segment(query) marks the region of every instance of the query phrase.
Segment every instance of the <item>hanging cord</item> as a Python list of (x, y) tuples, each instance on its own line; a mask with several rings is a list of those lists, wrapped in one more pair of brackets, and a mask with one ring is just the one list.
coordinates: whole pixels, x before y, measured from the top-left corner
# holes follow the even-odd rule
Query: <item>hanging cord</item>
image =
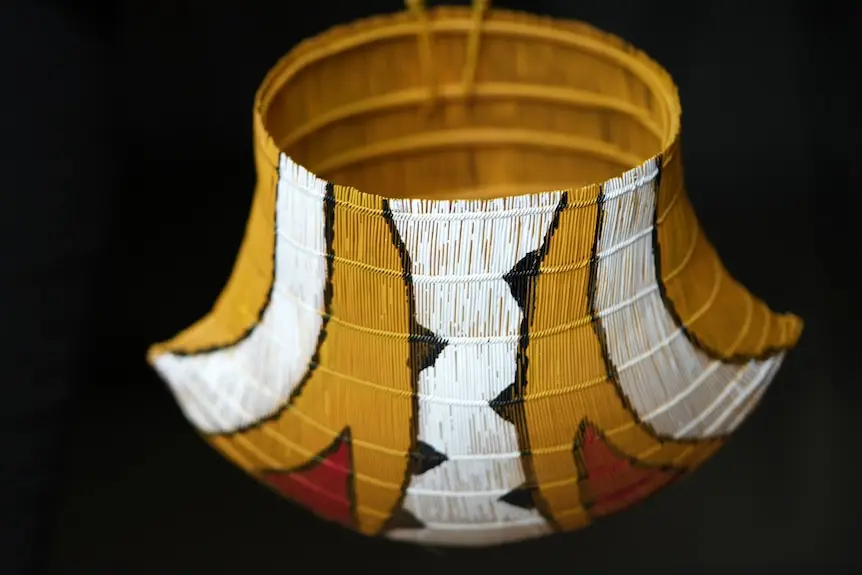
[(490, 4), (490, 0), (473, 0), (473, 24), (469, 36), (464, 70), (462, 79), (465, 96), (469, 97), (471, 93), (475, 80), (478, 61), (482, 23)]
[[(425, 5), (425, 0), (405, 0), (406, 9), (420, 22), (418, 42), (418, 51), (421, 73), (430, 93), (429, 101), (435, 101), (437, 94), (437, 81), (432, 50), (431, 28)], [(490, 0), (473, 0), (473, 25), (469, 35), (464, 69), (462, 79), (465, 96), (469, 96), (474, 85), (478, 61), (482, 23), (490, 4)]]
[(409, 12), (411, 12), (420, 24), (418, 40), (418, 54), (421, 71), (424, 81), (430, 92), (429, 103), (436, 99), (437, 91), (437, 84), (432, 51), (432, 47), (430, 23), (425, 7), (425, 0), (405, 0), (405, 4)]

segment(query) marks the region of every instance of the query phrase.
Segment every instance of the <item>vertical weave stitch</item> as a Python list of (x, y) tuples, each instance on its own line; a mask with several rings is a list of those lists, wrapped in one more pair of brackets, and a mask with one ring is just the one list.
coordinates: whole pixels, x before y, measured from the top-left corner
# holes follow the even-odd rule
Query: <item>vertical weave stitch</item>
[(208, 316), (170, 341), (153, 347), (149, 356), (189, 419), (227, 457), (274, 489), (325, 517), (369, 535), (440, 545), (492, 545), (573, 529), (637, 502), (707, 459), (755, 407), (802, 330), (798, 317), (774, 313), (729, 276), (701, 230), (685, 191), (679, 142), (679, 101), (671, 79), (656, 63), (624, 42), (581, 23), (557, 21), (498, 10), (440, 9), (370, 18), (305, 41), (276, 65), (260, 87), (255, 110), (255, 147), (258, 182), (245, 238), (229, 283)]

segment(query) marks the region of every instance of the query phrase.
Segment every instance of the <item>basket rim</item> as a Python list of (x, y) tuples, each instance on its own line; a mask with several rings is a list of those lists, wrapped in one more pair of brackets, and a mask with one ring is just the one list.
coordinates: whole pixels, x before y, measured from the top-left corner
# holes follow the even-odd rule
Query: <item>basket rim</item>
[[(654, 97), (662, 102), (665, 119), (665, 137), (660, 150), (640, 163), (607, 179), (561, 190), (538, 189), (529, 193), (485, 198), (481, 200), (424, 197), (408, 198), (424, 202), (469, 202), (494, 203), (506, 198), (534, 196), (559, 191), (567, 191), (575, 197), (593, 197), (595, 189), (620, 180), (627, 181), (639, 178), (650, 165), (664, 167), (675, 157), (680, 137), (681, 105), (677, 88), (669, 72), (645, 52), (620, 37), (582, 21), (542, 16), (523, 11), (493, 8), (487, 11), (482, 34), (515, 35), (572, 44), (609, 55), (619, 65), (626, 68), (646, 85)], [(277, 170), (282, 158), (311, 175), (315, 174), (281, 150), (267, 128), (265, 118), (271, 102), (283, 87), (300, 72), (313, 63), (386, 38), (401, 37), (418, 33), (419, 24), (409, 12), (403, 10), (391, 13), (376, 14), (334, 26), (318, 34), (306, 38), (279, 59), (269, 70), (255, 94), (253, 116), (255, 153)], [(438, 6), (426, 10), (433, 33), (467, 33), (472, 23), (472, 8), (458, 6)], [(387, 196), (364, 191), (348, 185), (339, 185), (350, 191), (359, 206), (373, 199), (392, 199)]]

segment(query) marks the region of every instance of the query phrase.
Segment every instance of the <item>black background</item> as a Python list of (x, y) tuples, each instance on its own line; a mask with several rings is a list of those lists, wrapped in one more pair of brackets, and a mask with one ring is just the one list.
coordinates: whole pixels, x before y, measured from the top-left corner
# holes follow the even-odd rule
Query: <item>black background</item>
[(699, 216), (733, 274), (777, 309), (791, 309), (807, 319), (806, 331), (760, 408), (726, 448), (692, 477), (632, 509), (581, 532), (501, 549), (435, 552), (354, 535), (324, 523), (256, 485), (205, 445), (184, 421), (166, 390), (144, 363), (144, 349), (205, 314), (229, 274), (243, 231), (253, 187), (251, 108), (255, 89), (269, 67), (300, 39), (356, 17), (400, 9), (398, 0), (253, 1), (159, 0), (80, 4), (6, 0), (0, 1), (0, 334), (0, 574), (18, 575), (35, 556), (49, 574), (177, 575), (371, 571), (378, 573), (622, 573), (636, 570), (669, 573), (845, 573), (862, 567), (856, 548), (862, 507), (857, 477), (859, 376), (851, 367), (859, 250), (857, 215), (859, 179), (851, 169), (858, 155), (858, 1), (500, 0), (498, 6), (586, 20), (634, 42), (670, 70), (681, 89), (687, 181)]

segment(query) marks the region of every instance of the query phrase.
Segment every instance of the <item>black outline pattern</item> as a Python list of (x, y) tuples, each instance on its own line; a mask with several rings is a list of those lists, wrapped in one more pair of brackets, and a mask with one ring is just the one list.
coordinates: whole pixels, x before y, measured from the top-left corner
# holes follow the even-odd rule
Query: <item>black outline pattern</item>
[(520, 486), (508, 492), (499, 498), (498, 500), (519, 508), (527, 510), (531, 510), (536, 509), (536, 488), (527, 483), (525, 483)]
[[(537, 486), (523, 404), (524, 391), (527, 385), (526, 374), (529, 361), (529, 332), (536, 304), (535, 291), (542, 261), (550, 250), (554, 232), (559, 228), (559, 214), (568, 204), (568, 195), (564, 193), (540, 250), (530, 253), (506, 275), (512, 294), (524, 311), (517, 364), (516, 380), (491, 401), (490, 405), (500, 416), (516, 425), (521, 449), (521, 459), (527, 483), (513, 491), (528, 492), (532, 497), (534, 506), (556, 531), (561, 529)], [(597, 199), (597, 209), (589, 268), (588, 293), (588, 307), (592, 326), (598, 338), (608, 380), (614, 387), (620, 400), (636, 425), (640, 426), (660, 444), (671, 441), (679, 445), (696, 445), (723, 439), (718, 437), (691, 440), (666, 437), (656, 433), (649, 425), (641, 420), (619, 383), (617, 370), (608, 352), (606, 335), (600, 321), (597, 307), (598, 247), (605, 219), (605, 189), (601, 186)], [(509, 492), (499, 499), (506, 502), (517, 501), (523, 502), (524, 494)]]
[[(580, 423), (573, 442), (572, 454), (575, 459), (579, 475), (578, 480), (578, 488), (581, 489), (583, 484), (589, 479), (588, 467), (583, 459), (583, 444), (586, 434), (590, 430), (596, 434), (596, 439), (601, 442), (619, 460), (628, 462), (631, 467), (664, 473), (668, 475), (667, 481), (659, 485), (648, 494), (635, 501), (610, 513), (597, 516), (590, 515), (591, 519), (597, 519), (605, 517), (631, 507), (645, 500), (658, 491), (673, 482), (687, 473), (686, 469), (674, 467), (670, 465), (656, 465), (644, 462), (629, 456), (621, 451), (609, 440), (605, 436), (601, 429), (586, 418)], [(585, 501), (581, 490), (581, 503), (588, 513), (595, 503), (591, 501)]]
[[(543, 259), (550, 250), (552, 237), (559, 225), (560, 214), (568, 205), (568, 194), (563, 191), (552, 221), (540, 248), (527, 254), (503, 277), (523, 313), (516, 364), (515, 381), (489, 402), (489, 406), (501, 417), (517, 427), (527, 482), (498, 499), (522, 509), (538, 508), (547, 521), (556, 527), (556, 523), (547, 511), (538, 489), (529, 481), (534, 477), (523, 405), (528, 362), (529, 332), (535, 308), (535, 288)], [(410, 460), (400, 498), (381, 532), (397, 528), (424, 528), (423, 524), (402, 506), (412, 476), (421, 474), (445, 462), (447, 456), (418, 438), (418, 408), (417, 385), (420, 372), (433, 365), (446, 345), (446, 341), (416, 321), (414, 288), (410, 256), (394, 223), (388, 201), (383, 201), (383, 212), (401, 259), (403, 279), (407, 292), (411, 322), (409, 363), (413, 390), (413, 416), (410, 431), (414, 441), (407, 456)], [(323, 288), (324, 310), (316, 348), (305, 374), (290, 396), (273, 414), (233, 431), (206, 434), (210, 437), (231, 436), (244, 433), (276, 419), (299, 397), (318, 365), (320, 349), (326, 338), (333, 293), (335, 210), (334, 184), (328, 182), (323, 204), (327, 273)], [(699, 439), (677, 439), (656, 433), (648, 423), (642, 421), (619, 384), (617, 372), (608, 352), (606, 336), (596, 310), (597, 251), (604, 221), (604, 191), (602, 187), (597, 200), (597, 219), (590, 263), (589, 289), (589, 307), (593, 326), (599, 340), (608, 375), (626, 409), (635, 421), (661, 443), (669, 441), (682, 445), (696, 445), (709, 441), (722, 440), (722, 436)], [(658, 171), (653, 184), (655, 199), (652, 236), (653, 257), (659, 292), (666, 309), (691, 344), (711, 358), (730, 364), (766, 360), (792, 347), (772, 348), (757, 356), (739, 355), (725, 357), (706, 346), (684, 325), (666, 291), (662, 276), (660, 243), (658, 237), (658, 216), (662, 171), (662, 157), (656, 159)], [(255, 321), (235, 341), (192, 351), (170, 351), (172, 355), (180, 357), (203, 355), (233, 347), (248, 338), (260, 324), (272, 301), (277, 274), (278, 210), (274, 209), (273, 274), (266, 297)], [(292, 470), (266, 470), (261, 473), (294, 473), (319, 465), (334, 448), (347, 441), (352, 461), (351, 434), (347, 426), (329, 448)], [(590, 426), (616, 454), (636, 465), (645, 464), (618, 451), (604, 436), (600, 429), (585, 419), (580, 426), (579, 436)], [(278, 183), (281, 177), (280, 166), (276, 166), (274, 206), (278, 201)], [(667, 466), (660, 469), (682, 475), (685, 469)], [(349, 486), (351, 506), (355, 506), (351, 471)], [(578, 445), (576, 436), (574, 455)]]
[(416, 445), (416, 450), (411, 455), (411, 471), (413, 475), (421, 475), (447, 461), (448, 457), (429, 444), (421, 440), (417, 440)]
[(541, 514), (555, 529), (560, 528), (549, 512), (537, 489), (529, 487), (535, 484), (535, 475), (530, 451), (530, 442), (523, 402), (527, 384), (529, 331), (532, 324), (536, 304), (535, 297), (536, 283), (539, 277), (541, 264), (550, 249), (552, 237), (558, 227), (561, 213), (568, 205), (568, 192), (563, 192), (554, 213), (553, 219), (539, 248), (526, 254), (503, 278), (509, 286), (512, 296), (521, 308), (522, 318), (519, 334), (519, 342), (516, 360), (515, 381), (489, 402), (489, 406), (502, 418), (515, 426), (521, 453), (521, 462), (527, 483), (501, 496), (498, 500), (522, 508), (528, 508), (525, 500), (528, 494), (532, 500), (532, 508), (538, 508)]
[(341, 523), (318, 513), (316, 509), (290, 497), (286, 497), (277, 487), (270, 483), (269, 478), (275, 475), (288, 476), (309, 471), (326, 463), (330, 456), (334, 454), (342, 445), (347, 451), (348, 463), (345, 496), (348, 502), (350, 517), (350, 528), (355, 530), (357, 523), (355, 488), (355, 471), (353, 463), (353, 449), (351, 429), (347, 425), (328, 447), (314, 456), (306, 462), (293, 468), (284, 470), (278, 469), (264, 469), (257, 472), (265, 486), (275, 492), (283, 498), (298, 506), (308, 510), (315, 515), (327, 521), (340, 524)]
[[(324, 234), (326, 250), (326, 277), (323, 288), (324, 309), (321, 324), (315, 349), (305, 374), (286, 400), (268, 416), (261, 418), (254, 422), (228, 432), (209, 434), (213, 436), (223, 436), (227, 437), (242, 434), (278, 419), (286, 409), (292, 405), (301, 394), (314, 373), (316, 368), (319, 364), (320, 351), (327, 336), (327, 329), (331, 313), (331, 305), (333, 296), (334, 254), (335, 215), (334, 185), (330, 182), (325, 186), (326, 192), (323, 204), (324, 216)], [(259, 320), (254, 327), (259, 326)]]
[[(625, 409), (631, 416), (635, 424), (641, 427), (660, 444), (671, 442), (678, 445), (696, 446), (706, 443), (725, 439), (724, 435), (713, 435), (701, 438), (678, 438), (657, 432), (650, 423), (643, 421), (620, 383), (618, 371), (609, 352), (606, 333), (601, 319), (597, 298), (598, 293), (599, 245), (603, 230), (606, 214), (604, 207), (606, 199), (604, 186), (601, 186), (597, 201), (597, 218), (594, 229), (595, 233), (591, 253), (588, 285), (589, 311), (593, 328), (600, 345), (601, 352), (607, 375)], [(659, 157), (659, 165), (657, 179), (661, 173)], [(656, 214), (658, 204), (656, 197)]]
[[(235, 346), (249, 338), (261, 323), (264, 315), (270, 306), (275, 288), (278, 241), (278, 214), (279, 184), (281, 180), (281, 169), (279, 160), (278, 165), (273, 166), (276, 174), (273, 193), (273, 233), (272, 272), (267, 293), (254, 321), (246, 328), (244, 332), (232, 341), (191, 351), (187, 350), (172, 350), (168, 353), (177, 357), (187, 357), (210, 354)], [(329, 193), (331, 184), (327, 184), (327, 193)], [(251, 209), (255, 209), (253, 203)]]
[[(428, 450), (422, 451), (422, 446), (427, 444), (418, 440), (418, 415), (419, 411), (418, 390), (418, 382), (420, 374), (423, 370), (433, 365), (446, 346), (446, 341), (419, 323), (416, 318), (414, 283), (412, 279), (412, 262), (406, 246), (394, 221), (389, 201), (383, 200), (383, 216), (389, 227), (392, 240), (398, 251), (401, 260), (403, 281), (407, 292), (410, 322), (410, 350), (408, 362), (411, 371), (412, 401), (412, 418), (410, 424), (412, 443), (410, 451), (406, 456), (409, 460), (399, 499), (393, 507), (393, 513), (379, 532), (383, 533), (396, 529), (420, 529), (425, 527), (423, 523), (406, 509), (403, 505), (411, 479), (417, 472), (422, 473), (446, 460), (445, 455), (441, 454), (435, 449), (431, 448), (436, 455), (435, 464), (423, 469), (422, 465), (430, 463), (426, 458), (429, 454)], [(417, 466), (417, 460), (423, 464)]]
[[(652, 243), (653, 259), (658, 289), (665, 308), (675, 324), (683, 333), (688, 342), (711, 359), (727, 364), (735, 364), (739, 365), (752, 361), (765, 361), (792, 348), (795, 344), (782, 347), (771, 347), (764, 349), (762, 353), (756, 355), (750, 354), (734, 354), (730, 356), (723, 355), (702, 342), (694, 332), (688, 328), (682, 320), (672, 300), (667, 294), (661, 263), (661, 248), (659, 238), (659, 200), (661, 192), (662, 164), (663, 158), (659, 154), (656, 159), (658, 171), (653, 183), (654, 189), (655, 204), (652, 221)], [(696, 221), (697, 233), (703, 235), (699, 221)], [(705, 241), (704, 237), (698, 241)], [(715, 257), (719, 257), (717, 251)], [(770, 308), (770, 313), (774, 313)]]

